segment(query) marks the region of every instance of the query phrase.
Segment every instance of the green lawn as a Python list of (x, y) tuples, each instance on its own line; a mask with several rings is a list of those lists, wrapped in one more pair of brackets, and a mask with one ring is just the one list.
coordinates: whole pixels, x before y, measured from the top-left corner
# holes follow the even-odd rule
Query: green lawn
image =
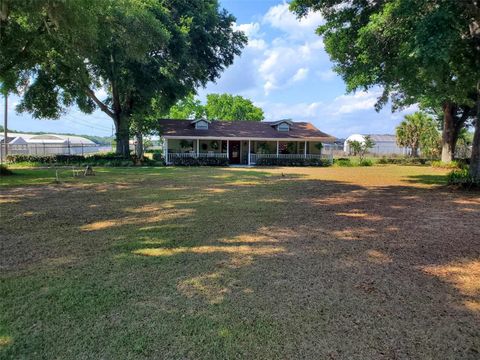
[(216, 168), (119, 168), (97, 169), (94, 177), (73, 177), (70, 169), (58, 170), (60, 183), (55, 183), (55, 169), (16, 169), (17, 176), (1, 178), (0, 305), (0, 359), (190, 359), (271, 358), (370, 359), (419, 358), (478, 359), (480, 348), (480, 195), (443, 188), (446, 171), (427, 167), (377, 166), (369, 168), (276, 168), (238, 169)]

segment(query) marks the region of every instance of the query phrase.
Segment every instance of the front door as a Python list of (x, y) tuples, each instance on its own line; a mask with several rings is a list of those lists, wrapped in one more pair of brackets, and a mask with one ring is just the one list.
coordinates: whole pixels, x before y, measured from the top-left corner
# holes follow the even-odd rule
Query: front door
[(240, 164), (240, 141), (230, 141), (229, 144), (229, 160), (230, 164)]

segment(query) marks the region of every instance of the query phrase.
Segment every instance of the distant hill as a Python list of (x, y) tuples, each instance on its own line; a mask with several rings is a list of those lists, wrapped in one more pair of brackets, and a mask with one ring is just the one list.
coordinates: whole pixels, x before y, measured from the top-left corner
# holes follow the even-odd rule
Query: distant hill
[[(70, 133), (65, 133), (43, 132), (21, 131), (19, 131), (10, 129), (7, 131), (14, 133), (25, 133), (38, 135), (47, 134), (63, 135), (76, 136), (80, 136), (90, 140), (94, 142), (99, 145), (111, 145), (114, 140), (114, 137), (108, 136), (101, 136), (85, 135), (81, 135)], [(4, 128), (0, 124), (0, 131), (3, 135)]]

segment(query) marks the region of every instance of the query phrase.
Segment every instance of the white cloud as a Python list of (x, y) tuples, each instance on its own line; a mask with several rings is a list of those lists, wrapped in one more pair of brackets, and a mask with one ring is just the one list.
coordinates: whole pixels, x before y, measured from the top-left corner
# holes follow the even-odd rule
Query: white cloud
[(333, 113), (337, 115), (342, 114), (348, 114), (360, 110), (365, 110), (372, 109), (377, 101), (378, 96), (380, 95), (378, 91), (368, 92), (361, 91), (354, 94), (343, 95), (339, 96), (333, 101), (332, 106), (336, 109)]
[(324, 50), (324, 46), (322, 38), (315, 34), (315, 28), (319, 26), (323, 21), (322, 17), (317, 13), (311, 13), (306, 17), (299, 20), (289, 9), (287, 3), (284, 3), (271, 7), (263, 17), (262, 24), (280, 30), (281, 34), (273, 39), (264, 53), (264, 57), (259, 68), (259, 73), (264, 82), (263, 87), (266, 95), (270, 94), (273, 90), (286, 88), (290, 86), (294, 83), (307, 78), (309, 68), (321, 68), (329, 65), (328, 58)]
[[(315, 28), (324, 21), (318, 13), (313, 13), (300, 20), (288, 10), (288, 3), (283, 3), (270, 8), (260, 21), (233, 25), (235, 29), (242, 31), (247, 35), (249, 41), (241, 56), (235, 60), (234, 64), (228, 68), (219, 80), (213, 91), (241, 92), (248, 95), (252, 90), (258, 96), (271, 94), (276, 91), (289, 88), (300, 82), (308, 79), (312, 72), (308, 69), (314, 69), (326, 73), (330, 67), (328, 57), (325, 52), (322, 38), (315, 34)], [(257, 91), (263, 88), (263, 94)]]
[(322, 41), (317, 39), (315, 41), (299, 43), (291, 42), (287, 45), (282, 39), (276, 39), (272, 45), (264, 51), (263, 57), (260, 61), (259, 72), (260, 77), (264, 82), (263, 86), (266, 96), (273, 90), (286, 88), (299, 81), (306, 79), (309, 73), (308, 69), (330, 66), (326, 55), (323, 50)]
[(311, 121), (312, 119), (317, 118), (322, 111), (323, 103), (321, 102), (304, 103), (304, 102), (295, 104), (279, 103), (263, 102), (265, 103), (260, 103), (266, 114), (266, 119), (271, 120), (275, 120), (283, 118), (291, 118), (297, 121)]
[(265, 110), (266, 119), (270, 120), (274, 120), (282, 118), (291, 118), (297, 121), (306, 121), (311, 122), (321, 130), (337, 137), (345, 137), (354, 133), (394, 133), (395, 128), (405, 115), (418, 110), (417, 106), (413, 106), (400, 112), (392, 113), (389, 106), (385, 106), (383, 110), (379, 112), (375, 111), (373, 106), (379, 93), (378, 88), (369, 92), (361, 92), (354, 94), (337, 96), (333, 101), (322, 101), (291, 103), (281, 102), (270, 102), (266, 101), (258, 104)]
[(259, 50), (263, 50), (267, 48), (268, 46), (266, 42), (262, 39), (249, 39), (248, 44), (247, 46), (251, 48)]
[(308, 74), (309, 70), (308, 68), (300, 68), (295, 74), (292, 79), (294, 81), (300, 81), (306, 78)]
[(315, 73), (321, 80), (325, 81), (329, 81), (335, 78), (337, 75), (333, 70), (329, 69), (330, 70), (322, 71), (316, 71)]
[(304, 37), (306, 32), (311, 35), (314, 35), (314, 30), (325, 21), (319, 12), (312, 12), (303, 18), (299, 19), (289, 10), (289, 6), (286, 2), (272, 7), (268, 10), (263, 19), (263, 22), (268, 24), (272, 27), (281, 30), (286, 33), (288, 33), (290, 37), (297, 37), (299, 36)]
[(255, 37), (259, 35), (260, 25), (258, 22), (251, 23), (237, 24), (236, 23), (232, 26), (235, 31), (241, 31), (245, 33), (245, 34), (249, 39)]

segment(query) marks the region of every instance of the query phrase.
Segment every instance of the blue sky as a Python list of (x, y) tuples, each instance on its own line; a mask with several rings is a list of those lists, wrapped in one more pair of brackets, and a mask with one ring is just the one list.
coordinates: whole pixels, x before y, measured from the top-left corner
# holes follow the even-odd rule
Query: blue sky
[[(323, 46), (322, 38), (315, 34), (315, 28), (322, 23), (322, 17), (317, 12), (300, 21), (288, 10), (288, 4), (282, 1), (264, 0), (223, 0), (222, 5), (237, 17), (236, 27), (248, 35), (249, 43), (243, 52), (215, 83), (208, 84), (206, 88), (198, 91), (200, 98), (204, 99), (206, 94), (225, 92), (245, 96), (264, 109), (267, 120), (290, 118), (297, 121), (310, 121), (323, 131), (338, 137), (345, 137), (353, 133), (391, 133), (406, 113), (413, 112), (413, 108), (400, 113), (392, 114), (388, 106), (379, 113), (374, 111), (373, 106), (378, 95), (378, 90), (345, 94), (345, 85), (341, 78), (332, 71), (332, 64)], [(107, 135), (112, 134), (112, 122), (109, 117), (98, 111), (91, 115), (86, 115), (73, 108), (59, 120), (41, 120), (33, 119), (27, 114), (16, 114), (13, 109), (19, 98), (10, 97), (10, 105), (9, 128), (22, 131), (68, 132), (80, 134)]]

